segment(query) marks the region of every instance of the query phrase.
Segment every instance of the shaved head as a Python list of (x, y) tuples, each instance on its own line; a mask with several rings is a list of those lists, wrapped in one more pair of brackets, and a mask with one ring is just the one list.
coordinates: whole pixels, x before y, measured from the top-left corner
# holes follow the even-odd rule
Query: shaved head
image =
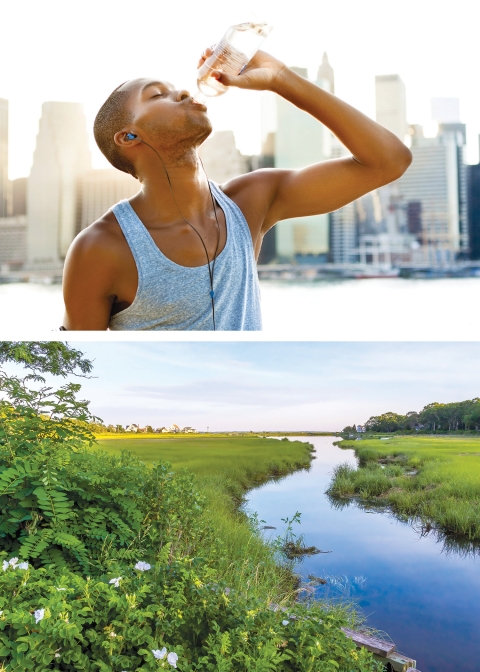
[(95, 118), (94, 125), (94, 137), (99, 148), (110, 163), (117, 169), (130, 174), (136, 177), (134, 164), (123, 155), (120, 147), (117, 146), (114, 140), (114, 135), (126, 125), (132, 121), (133, 116), (127, 105), (132, 90), (123, 83), (113, 91), (101, 107)]

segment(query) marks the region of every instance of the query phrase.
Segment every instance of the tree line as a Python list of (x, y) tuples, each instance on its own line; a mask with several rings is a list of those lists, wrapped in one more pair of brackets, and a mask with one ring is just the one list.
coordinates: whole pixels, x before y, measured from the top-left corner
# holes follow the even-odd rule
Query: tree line
[[(411, 411), (403, 415), (392, 412), (370, 417), (364, 426), (364, 431), (371, 432), (390, 433), (400, 431), (442, 431), (449, 432), (475, 430), (480, 430), (480, 397), (469, 400), (449, 403), (442, 403), (434, 402), (427, 405), (419, 412)], [(356, 426), (344, 428), (343, 432), (348, 433), (357, 430)]]

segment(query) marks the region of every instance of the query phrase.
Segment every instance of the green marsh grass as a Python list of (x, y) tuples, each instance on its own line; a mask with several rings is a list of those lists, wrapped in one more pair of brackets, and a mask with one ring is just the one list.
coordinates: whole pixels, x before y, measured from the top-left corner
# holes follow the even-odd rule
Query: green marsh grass
[(335, 470), (328, 494), (337, 497), (348, 497), (357, 496), (363, 499), (376, 498), (391, 505), (394, 511), (409, 517), (416, 517), (429, 526), (433, 524), (445, 532), (460, 534), (471, 540), (480, 540), (480, 437), (429, 436), (394, 436), (387, 442), (374, 437), (364, 439), (360, 442), (344, 440), (339, 445), (343, 448), (354, 448), (361, 466), (357, 469), (343, 465)]
[[(196, 475), (198, 486), (207, 501), (205, 515), (222, 543), (223, 556), (215, 559), (221, 577), (233, 588), (276, 603), (291, 603), (295, 598), (296, 587), (290, 564), (280, 562), (271, 545), (265, 542), (259, 532), (259, 525), (247, 517), (240, 508), (247, 490), (259, 485), (270, 479), (286, 475), (298, 469), (309, 467), (312, 455), (310, 444), (299, 441), (285, 441), (254, 436), (243, 436), (233, 437), (225, 435), (199, 436), (171, 435), (163, 436), (143, 434), (131, 435), (98, 435), (98, 445), (100, 449), (117, 454), (124, 450), (130, 451), (149, 464), (161, 461), (169, 461), (175, 471), (186, 467)], [(293, 514), (286, 503), (285, 515)], [(207, 554), (209, 549), (201, 549)]]

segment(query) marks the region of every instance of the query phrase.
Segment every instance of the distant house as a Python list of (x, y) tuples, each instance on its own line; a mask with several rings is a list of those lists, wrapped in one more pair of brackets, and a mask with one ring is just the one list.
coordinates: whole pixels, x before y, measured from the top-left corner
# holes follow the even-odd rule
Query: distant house
[(356, 427), (356, 432), (359, 433), (364, 433), (366, 430), (364, 426), (359, 425), (357, 426)]
[(132, 425), (127, 426), (125, 430), (127, 432), (137, 432), (140, 430), (139, 425), (135, 424), (130, 424)]
[(191, 427), (185, 427), (180, 431), (183, 433), (196, 433), (197, 431), (197, 430)]
[(160, 428), (161, 433), (180, 433), (180, 431), (181, 431), (179, 426), (175, 424), (170, 425), (172, 426)]

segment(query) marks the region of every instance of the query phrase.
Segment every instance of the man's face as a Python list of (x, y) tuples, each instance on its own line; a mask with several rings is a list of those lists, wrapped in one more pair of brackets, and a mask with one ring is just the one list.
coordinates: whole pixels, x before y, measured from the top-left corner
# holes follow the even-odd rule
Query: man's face
[(181, 151), (186, 146), (198, 146), (211, 134), (212, 126), (206, 112), (206, 106), (195, 102), (187, 91), (175, 89), (172, 84), (160, 80), (138, 79), (127, 82), (122, 88), (131, 91), (128, 104), (133, 117), (132, 121), (136, 126), (147, 134), (146, 140), (151, 141), (161, 148), (172, 151), (177, 148)]

